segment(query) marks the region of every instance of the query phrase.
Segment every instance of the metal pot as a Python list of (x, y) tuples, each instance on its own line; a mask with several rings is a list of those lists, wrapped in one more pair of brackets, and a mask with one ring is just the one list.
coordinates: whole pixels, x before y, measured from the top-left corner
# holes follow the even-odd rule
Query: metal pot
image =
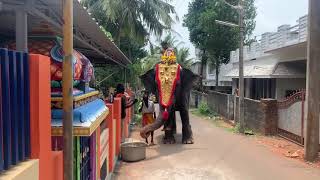
[(121, 144), (121, 157), (123, 161), (130, 162), (136, 162), (142, 160), (144, 160), (146, 157), (146, 150), (147, 144), (143, 142), (139, 141), (134, 141), (136, 142), (126, 142)]

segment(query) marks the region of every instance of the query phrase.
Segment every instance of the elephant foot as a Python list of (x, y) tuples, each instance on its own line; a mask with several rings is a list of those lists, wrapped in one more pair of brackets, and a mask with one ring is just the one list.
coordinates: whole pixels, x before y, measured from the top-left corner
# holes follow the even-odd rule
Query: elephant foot
[(165, 138), (164, 136), (163, 140), (163, 144), (175, 144), (176, 142), (175, 138), (174, 137), (172, 138)]
[(177, 134), (177, 130), (175, 129), (173, 129), (173, 134)]
[(185, 144), (194, 144), (193, 134), (191, 128), (190, 124), (189, 126), (184, 127), (182, 130), (183, 137), (182, 138), (182, 143)]
[(163, 144), (175, 144), (176, 142), (176, 140), (175, 139), (172, 131), (165, 131), (165, 134), (163, 138)]
[(182, 141), (182, 144), (194, 144), (194, 139), (191, 137), (187, 139), (183, 139)]

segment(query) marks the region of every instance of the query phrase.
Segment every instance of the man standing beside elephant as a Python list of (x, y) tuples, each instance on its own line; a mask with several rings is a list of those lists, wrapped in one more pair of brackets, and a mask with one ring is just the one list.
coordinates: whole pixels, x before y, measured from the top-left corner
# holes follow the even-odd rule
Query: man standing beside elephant
[(179, 110), (180, 114), (182, 123), (182, 144), (194, 144), (193, 136), (189, 119), (189, 101), (190, 91), (194, 82), (197, 78), (197, 76), (187, 69), (181, 67), (176, 61), (176, 57), (173, 49), (165, 47), (164, 52), (161, 58), (161, 62), (156, 65), (154, 69), (150, 70), (145, 74), (140, 77), (146, 89), (156, 95), (156, 97), (159, 103), (160, 111), (159, 115), (154, 123), (144, 127), (140, 132), (141, 136), (145, 138), (149, 136), (151, 132), (159, 128), (164, 125), (165, 134), (163, 139), (163, 143), (168, 144), (172, 144), (176, 142), (174, 137), (175, 131), (175, 112)]

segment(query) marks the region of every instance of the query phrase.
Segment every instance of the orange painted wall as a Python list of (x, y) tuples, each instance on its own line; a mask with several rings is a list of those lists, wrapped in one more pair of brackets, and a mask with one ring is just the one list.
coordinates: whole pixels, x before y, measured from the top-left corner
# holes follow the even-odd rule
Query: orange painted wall
[(113, 171), (114, 160), (115, 152), (113, 150), (114, 143), (114, 139), (113, 135), (115, 130), (113, 129), (113, 125), (114, 113), (113, 104), (106, 104), (109, 109), (109, 115), (107, 117), (106, 122), (107, 120), (107, 125), (109, 129), (109, 153), (108, 157), (109, 163), (109, 169), (108, 171), (109, 173)]
[(121, 98), (115, 98), (114, 101), (114, 119), (116, 119), (116, 136), (117, 134), (116, 141), (116, 155), (119, 155), (120, 153), (121, 136)]
[(50, 180), (53, 176), (52, 169), (53, 171), (52, 163), (51, 140), (51, 110), (50, 87), (50, 61), (49, 57), (44, 56), (40, 55), (30, 55), (30, 61), (29, 59), (30, 67), (30, 112), (31, 116), (30, 119), (31, 141), (31, 159), (39, 159), (39, 180)]
[(95, 156), (97, 157), (96, 162), (96, 166), (97, 176), (95, 177), (100, 177), (100, 159), (101, 155), (100, 150), (100, 136), (101, 132), (100, 129), (100, 125), (96, 130), (95, 134), (96, 132), (97, 151), (96, 149), (96, 151), (97, 155)]
[(53, 158), (53, 166), (54, 172), (53, 170), (53, 175), (52, 179), (55, 180), (63, 180), (63, 152), (61, 151), (54, 151), (52, 152)]
[(125, 137), (128, 138), (129, 136), (129, 126), (130, 112), (129, 112), (131, 108), (127, 108), (126, 111), (126, 116), (125, 131)]

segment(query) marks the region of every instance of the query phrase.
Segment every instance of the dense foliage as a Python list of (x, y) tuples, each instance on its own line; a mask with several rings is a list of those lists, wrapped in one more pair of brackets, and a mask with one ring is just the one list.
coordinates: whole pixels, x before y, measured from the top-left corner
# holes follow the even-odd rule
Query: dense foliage
[[(109, 38), (113, 40), (124, 53), (132, 62), (133, 64), (126, 69), (113, 65), (108, 65), (96, 68), (97, 86), (102, 89), (113, 86), (120, 82), (124, 83), (125, 81), (131, 84), (131, 86), (137, 87), (141, 86), (139, 79), (139, 75), (143, 72), (141, 60), (149, 54), (144, 48), (149, 40), (150, 35), (154, 35), (160, 37), (164, 31), (170, 31), (175, 15), (175, 10), (173, 6), (169, 4), (170, 0), (150, 0), (146, 1), (142, 0), (82, 0), (81, 2), (88, 10), (100, 25), (102, 29)], [(110, 37), (109, 31), (112, 35)]]
[(191, 66), (192, 62), (193, 59), (189, 58), (190, 54), (188, 48), (183, 47), (183, 43), (175, 39), (175, 37), (170, 34), (169, 34), (162, 39), (157, 45), (150, 44), (150, 55), (149, 55), (142, 59), (142, 72), (145, 72), (153, 68), (156, 63), (160, 62), (161, 58), (162, 50), (165, 46), (174, 48), (175, 54), (176, 52), (177, 61), (181, 66), (185, 68), (189, 68)]
[(133, 39), (137, 42), (144, 44), (151, 33), (158, 36), (162, 35), (163, 31), (171, 29), (171, 26), (174, 21), (172, 18), (171, 14), (175, 14), (175, 10), (173, 6), (169, 4), (170, 0), (102, 0), (83, 0), (82, 2), (89, 10), (102, 26), (112, 33), (117, 45), (120, 45), (121, 41), (121, 38), (126, 37)]
[[(210, 60), (217, 70), (222, 63), (228, 63), (229, 59), (230, 51), (236, 49), (239, 45), (239, 28), (233, 28), (221, 25), (216, 23), (215, 20), (227, 21), (228, 22), (237, 23), (239, 20), (239, 15), (238, 11), (234, 9), (229, 6), (224, 2), (226, 0), (193, 0), (189, 5), (188, 13), (184, 16), (184, 25), (189, 29), (190, 33), (190, 40), (196, 47), (202, 51), (202, 66), (207, 62), (205, 61)], [(256, 8), (254, 5), (254, 0), (245, 0), (244, 3), (245, 18), (244, 22), (245, 26), (245, 36), (246, 41), (250, 41), (250, 37), (255, 27)], [(228, 0), (229, 3), (236, 5), (240, 0)]]

